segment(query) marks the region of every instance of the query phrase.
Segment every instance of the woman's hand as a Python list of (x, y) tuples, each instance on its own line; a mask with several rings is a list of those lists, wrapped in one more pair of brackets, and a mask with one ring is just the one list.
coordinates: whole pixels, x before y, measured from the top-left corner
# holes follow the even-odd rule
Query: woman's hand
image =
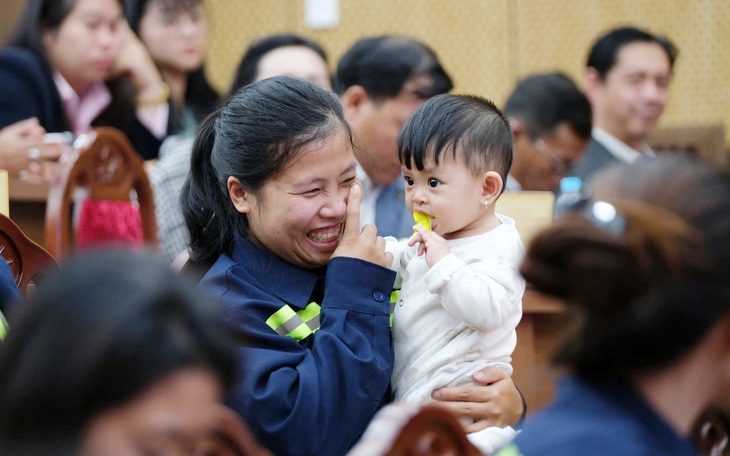
[(161, 140), (167, 135), (167, 128), (169, 112), (168, 101), (170, 97), (170, 88), (164, 81), (161, 74), (145, 46), (126, 22), (119, 27), (123, 28), (122, 32), (126, 35), (123, 46), (115, 62), (113, 70), (114, 75), (128, 77), (135, 88), (136, 94), (135, 104), (137, 118), (154, 136)]
[(5, 169), (13, 176), (20, 176), (29, 181), (36, 182), (49, 181), (58, 163), (59, 158), (71, 148), (67, 145), (59, 142), (48, 142), (44, 140), (45, 130), (35, 117), (12, 124), (0, 129), (0, 168)]
[[(169, 96), (169, 90), (164, 82), (162, 77), (151, 56), (145, 46), (126, 22), (120, 26), (125, 37), (123, 46), (114, 64), (113, 71), (114, 76), (125, 76), (129, 78), (136, 90), (137, 100), (154, 100), (160, 98), (160, 94), (167, 93)], [(167, 98), (161, 99), (160, 103), (167, 102)]]
[(438, 405), (450, 411), (459, 417), (466, 417), (475, 421), (464, 428), (466, 433), (477, 432), (490, 426), (500, 426), (515, 425), (521, 420), (524, 409), (522, 398), (512, 380), (503, 369), (492, 367), (487, 367), (471, 376), (478, 385), (474, 386), (446, 387), (435, 390), (432, 394), (432, 398), (436, 400)]
[(354, 184), (349, 191), (347, 202), (346, 218), (341, 239), (337, 247), (333, 253), (332, 258), (339, 256), (358, 258), (387, 268), (391, 267), (393, 259), (392, 254), (385, 251), (385, 239), (377, 235), (377, 230), (375, 226), (367, 224), (360, 231), (360, 206), (362, 199), (362, 189), (360, 184)]

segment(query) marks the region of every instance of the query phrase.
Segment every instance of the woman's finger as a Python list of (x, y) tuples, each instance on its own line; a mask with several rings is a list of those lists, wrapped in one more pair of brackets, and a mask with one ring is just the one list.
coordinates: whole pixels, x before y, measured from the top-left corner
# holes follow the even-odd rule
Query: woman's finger
[(350, 187), (347, 200), (347, 204), (345, 225), (343, 231), (342, 240), (350, 239), (359, 237), (360, 231), (360, 207), (362, 199), (362, 190), (359, 184), (355, 184)]

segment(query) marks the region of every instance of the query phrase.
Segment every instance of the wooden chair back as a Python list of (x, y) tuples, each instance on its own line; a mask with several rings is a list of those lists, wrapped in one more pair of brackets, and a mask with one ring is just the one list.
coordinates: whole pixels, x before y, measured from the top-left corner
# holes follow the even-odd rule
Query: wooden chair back
[(462, 426), (451, 412), (432, 404), (423, 405), (414, 403), (394, 402), (383, 407), (371, 421), (362, 437), (346, 456), (476, 456), (482, 454), (468, 439)]
[(142, 236), (145, 245), (157, 248), (158, 242), (153, 194), (143, 162), (125, 135), (119, 130), (109, 127), (100, 127), (93, 130), (88, 145), (77, 146), (74, 153), (61, 169), (51, 184), (46, 207), (45, 232), (46, 247), (55, 258), (61, 259), (73, 250), (76, 244), (76, 228), (74, 224), (74, 211), (79, 211), (79, 204), (85, 199), (105, 201), (113, 203), (128, 202), (138, 205)]
[(25, 297), (29, 285), (47, 271), (55, 267), (56, 263), (53, 257), (41, 246), (27, 237), (17, 225), (7, 216), (0, 214), (0, 254), (7, 261), (14, 276), (21, 294)]
[(682, 153), (702, 158), (710, 161), (722, 163), (726, 160), (724, 132), (723, 124), (709, 124), (707, 125), (694, 125), (657, 128), (650, 133), (647, 142), (656, 153)]
[(713, 456), (730, 455), (730, 412), (712, 408), (705, 411), (698, 419), (693, 427), (692, 436), (700, 451), (700, 454), (704, 456)]
[(481, 452), (468, 440), (462, 426), (452, 414), (441, 408), (425, 405), (416, 415), (412, 417), (400, 431), (387, 456), (480, 456)]

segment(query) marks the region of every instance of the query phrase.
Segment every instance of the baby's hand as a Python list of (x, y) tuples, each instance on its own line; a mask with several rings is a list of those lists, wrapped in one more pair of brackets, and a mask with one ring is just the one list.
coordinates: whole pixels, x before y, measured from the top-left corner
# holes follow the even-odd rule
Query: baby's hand
[(433, 216), (416, 211), (414, 211), (413, 214), (414, 221), (416, 226), (420, 226), (428, 231), (432, 230), (431, 222), (434, 217)]
[(408, 240), (408, 245), (412, 246), (419, 242), (418, 253), (419, 257), (424, 254), (428, 267), (430, 268), (450, 253), (448, 241), (433, 231), (427, 230), (421, 226), (414, 225), (414, 235)]

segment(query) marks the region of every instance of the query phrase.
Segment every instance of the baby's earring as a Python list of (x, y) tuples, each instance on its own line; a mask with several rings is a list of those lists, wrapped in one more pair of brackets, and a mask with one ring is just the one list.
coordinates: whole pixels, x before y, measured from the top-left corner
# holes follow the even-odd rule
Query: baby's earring
[(483, 200), (482, 203), (484, 207), (485, 211), (488, 207), (488, 202), (487, 200)]

